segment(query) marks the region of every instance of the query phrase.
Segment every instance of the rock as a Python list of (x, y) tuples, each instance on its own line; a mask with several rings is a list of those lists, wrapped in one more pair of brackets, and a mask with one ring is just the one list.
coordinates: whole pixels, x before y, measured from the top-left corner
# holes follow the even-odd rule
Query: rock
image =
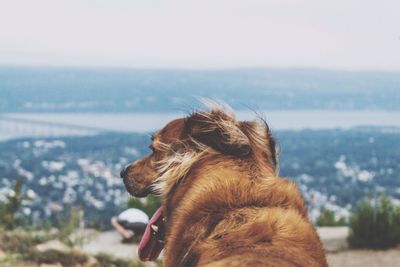
[(49, 250), (54, 250), (64, 252), (68, 252), (72, 249), (60, 241), (58, 240), (50, 240), (50, 241), (40, 244), (36, 246), (36, 249), (41, 252)]
[(0, 261), (7, 257), (7, 254), (3, 251), (0, 249)]
[(94, 256), (88, 256), (88, 258), (84, 265), (84, 267), (96, 267), (100, 266), (97, 260)]
[(41, 265), (40, 263), (40, 267), (64, 267), (59, 263), (49, 264), (43, 263)]
[(54, 237), (58, 232), (59, 234), (59, 230), (56, 228), (52, 228), (48, 230), (38, 230), (33, 232), (32, 235), (38, 237), (45, 237), (53, 235)]
[(96, 234), (92, 235), (90, 239), (85, 242), (80, 246), (76, 247), (82, 252), (88, 254), (95, 255), (101, 253), (112, 255), (115, 257), (127, 260), (133, 260), (137, 259), (137, 244), (125, 244), (121, 243), (121, 236), (115, 231), (108, 231), (104, 232), (97, 232)]
[(326, 251), (329, 252), (336, 252), (348, 249), (349, 247), (347, 240), (349, 233), (349, 228), (347, 227), (318, 227), (317, 230), (318, 233)]
[(100, 233), (100, 232), (93, 229), (78, 229), (72, 233), (69, 237), (69, 241), (70, 240), (77, 246), (81, 245), (90, 241), (91, 240)]

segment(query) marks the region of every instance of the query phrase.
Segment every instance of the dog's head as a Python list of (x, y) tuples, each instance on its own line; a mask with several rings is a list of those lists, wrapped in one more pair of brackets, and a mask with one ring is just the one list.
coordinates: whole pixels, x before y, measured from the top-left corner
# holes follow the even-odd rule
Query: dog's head
[(209, 111), (196, 112), (185, 118), (177, 119), (169, 123), (162, 129), (152, 136), (152, 141), (150, 146), (152, 153), (128, 165), (120, 174), (129, 193), (138, 197), (143, 197), (149, 194), (167, 194), (171, 189), (175, 185), (190, 172), (191, 168), (201, 159), (205, 159), (210, 156), (220, 155), (231, 160), (252, 158), (252, 160), (260, 159), (272, 169), (277, 172), (277, 154), (274, 140), (267, 124), (263, 120), (251, 121), (237, 121), (234, 116), (220, 109), (213, 109)]

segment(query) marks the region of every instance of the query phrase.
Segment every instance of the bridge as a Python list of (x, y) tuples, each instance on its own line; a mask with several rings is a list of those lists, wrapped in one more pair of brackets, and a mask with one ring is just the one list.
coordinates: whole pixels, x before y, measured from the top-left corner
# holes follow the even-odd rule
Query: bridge
[(107, 132), (116, 132), (109, 130), (100, 128), (85, 126), (81, 126), (70, 124), (52, 122), (48, 122), (36, 120), (21, 118), (17, 118), (7, 115), (0, 115), (0, 135), (33, 136), (51, 137), (54, 136), (86, 135), (90, 135)]

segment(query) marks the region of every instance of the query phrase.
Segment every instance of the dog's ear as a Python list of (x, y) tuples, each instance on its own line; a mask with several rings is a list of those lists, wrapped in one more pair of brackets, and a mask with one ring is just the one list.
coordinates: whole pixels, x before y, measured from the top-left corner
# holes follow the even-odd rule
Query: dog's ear
[(193, 114), (186, 119), (185, 125), (186, 133), (192, 138), (222, 153), (240, 157), (244, 157), (250, 153), (251, 149), (250, 143), (248, 138), (239, 128), (236, 124), (236, 121), (230, 116), (221, 111), (211, 111), (209, 112), (199, 112)]

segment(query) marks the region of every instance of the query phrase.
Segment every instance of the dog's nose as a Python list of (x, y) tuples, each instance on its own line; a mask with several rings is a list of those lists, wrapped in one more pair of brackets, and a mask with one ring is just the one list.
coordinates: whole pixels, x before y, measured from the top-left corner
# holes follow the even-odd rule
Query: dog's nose
[(126, 176), (127, 168), (128, 170), (129, 165), (128, 165), (124, 167), (123, 168), (120, 173), (120, 177), (123, 178)]

